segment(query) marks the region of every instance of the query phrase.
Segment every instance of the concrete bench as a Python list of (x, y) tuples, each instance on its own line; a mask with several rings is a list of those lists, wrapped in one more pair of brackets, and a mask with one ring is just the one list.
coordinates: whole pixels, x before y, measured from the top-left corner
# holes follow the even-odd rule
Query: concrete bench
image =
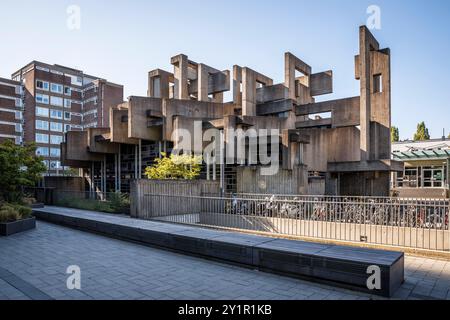
[[(280, 239), (238, 233), (207, 229), (191, 226), (133, 219), (111, 215), (94, 213), (87, 211), (51, 208), (43, 208), (34, 211), (36, 217), (46, 221), (76, 228), (130, 241), (135, 241), (143, 244), (165, 248), (184, 253), (241, 265), (264, 271), (316, 281), (382, 296), (390, 297), (404, 281), (404, 254), (400, 252), (387, 251)], [(379, 266), (381, 281), (381, 288), (372, 290), (367, 287), (367, 279), (372, 275), (367, 273), (370, 266)]]

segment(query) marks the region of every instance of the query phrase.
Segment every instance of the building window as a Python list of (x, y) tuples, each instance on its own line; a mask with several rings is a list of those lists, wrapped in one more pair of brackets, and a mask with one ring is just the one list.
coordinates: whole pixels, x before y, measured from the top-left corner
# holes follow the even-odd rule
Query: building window
[(50, 156), (53, 157), (60, 157), (60, 149), (58, 148), (50, 148)]
[(51, 96), (50, 99), (50, 104), (54, 106), (58, 106), (62, 107), (64, 102), (64, 99), (63, 98)]
[(21, 145), (23, 141), (22, 137), (20, 136), (16, 136), (15, 139), (15, 144), (17, 145)]
[(64, 132), (67, 132), (71, 130), (71, 125), (67, 124), (65, 124), (64, 127)]
[(45, 81), (37, 80), (36, 83), (36, 88), (39, 88), (37, 89), (48, 91), (49, 89), (49, 83)]
[(64, 107), (67, 108), (71, 108), (72, 104), (72, 100), (68, 99), (64, 99)]
[(50, 125), (50, 130), (56, 132), (61, 132), (63, 131), (63, 127), (62, 123), (51, 122)]
[(83, 82), (82, 77), (77, 76), (69, 75), (70, 76), (72, 85), (82, 86), (83, 84)]
[(23, 131), (22, 124), (15, 124), (15, 132), (20, 133)]
[(36, 66), (36, 69), (42, 71), (46, 72), (50, 72), (50, 69), (44, 67), (38, 66)]
[(43, 143), (48, 144), (49, 142), (49, 135), (47, 134), (36, 133), (36, 143)]
[(56, 170), (61, 168), (60, 161), (50, 161), (50, 168), (48, 169), (52, 170)]
[(36, 116), (45, 117), (49, 118), (49, 110), (48, 108), (36, 107)]
[(61, 144), (63, 141), (63, 137), (58, 135), (51, 135), (50, 138), (50, 143), (53, 144)]
[(23, 94), (23, 87), (20, 85), (19, 85), (15, 87), (15, 93), (21, 95)]
[(49, 156), (49, 148), (47, 147), (38, 147), (36, 150), (36, 154), (39, 156)]
[(378, 74), (373, 76), (373, 83), (374, 93), (379, 93), (383, 92), (382, 83), (382, 75), (380, 74)]
[(16, 98), (15, 101), (15, 106), (20, 108), (23, 107), (23, 100), (20, 98)]
[(63, 112), (59, 110), (53, 110), (53, 108), (50, 112), (50, 117), (56, 119), (62, 119), (63, 115)]
[(36, 96), (36, 102), (43, 104), (49, 104), (49, 96), (47, 95), (45, 95), (37, 93)]
[(63, 85), (57, 84), (52, 83), (51, 86), (51, 92), (56, 93), (62, 94), (63, 92)]
[(64, 86), (64, 94), (70, 96), (71, 96), (71, 90), (72, 92), (71, 88), (66, 86), (65, 88)]
[(49, 122), (47, 121), (40, 120), (36, 120), (36, 129), (41, 130), (47, 130), (48, 132), (49, 128)]
[(15, 111), (15, 119), (17, 120), (21, 120), (23, 119), (23, 115), (21, 111)]
[(69, 112), (64, 112), (64, 119), (67, 120), (71, 120), (71, 113)]

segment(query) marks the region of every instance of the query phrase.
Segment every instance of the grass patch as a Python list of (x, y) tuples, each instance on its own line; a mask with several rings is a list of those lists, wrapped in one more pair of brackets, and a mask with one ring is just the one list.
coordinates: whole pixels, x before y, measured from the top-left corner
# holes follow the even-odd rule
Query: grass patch
[(8, 203), (4, 203), (0, 205), (0, 223), (4, 223), (13, 222), (20, 220), (27, 219), (31, 216), (32, 210), (31, 208), (18, 204)]

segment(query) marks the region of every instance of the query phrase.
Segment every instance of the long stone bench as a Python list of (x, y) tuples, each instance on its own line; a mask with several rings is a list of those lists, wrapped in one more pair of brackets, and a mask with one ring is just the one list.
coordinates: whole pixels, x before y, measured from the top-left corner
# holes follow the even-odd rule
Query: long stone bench
[[(237, 264), (261, 270), (330, 284), (382, 296), (390, 297), (404, 281), (404, 254), (400, 252), (386, 251), (352, 247), (279, 239), (247, 234), (199, 228), (199, 227), (133, 219), (122, 216), (103, 214), (87, 211), (53, 207), (47, 207), (42, 209), (35, 209), (34, 214), (38, 219), (79, 229), (148, 245), (166, 248), (180, 252)], [(367, 286), (367, 280), (372, 275), (368, 271), (369, 266), (375, 266), (379, 267), (381, 279), (381, 288), (370, 290)]]

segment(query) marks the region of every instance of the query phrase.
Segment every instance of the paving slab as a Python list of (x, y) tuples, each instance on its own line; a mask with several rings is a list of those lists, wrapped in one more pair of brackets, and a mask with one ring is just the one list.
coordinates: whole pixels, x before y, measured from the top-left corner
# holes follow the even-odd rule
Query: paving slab
[(35, 215), (39, 218), (52, 222), (120, 238), (168, 248), (182, 252), (236, 263), (258, 268), (265, 271), (308, 277), (314, 280), (320, 280), (333, 281), (336, 285), (351, 286), (357, 290), (367, 291), (366, 281), (367, 277), (367, 266), (372, 265), (380, 265), (382, 274), (382, 289), (374, 291), (379, 295), (391, 296), (404, 280), (404, 270), (403, 253), (369, 249), (330, 245), (300, 241), (278, 239), (256, 236), (244, 236), (238, 233), (207, 229), (198, 227), (132, 219), (128, 217), (87, 211), (54, 207), (46, 207), (41, 209), (35, 209)]

